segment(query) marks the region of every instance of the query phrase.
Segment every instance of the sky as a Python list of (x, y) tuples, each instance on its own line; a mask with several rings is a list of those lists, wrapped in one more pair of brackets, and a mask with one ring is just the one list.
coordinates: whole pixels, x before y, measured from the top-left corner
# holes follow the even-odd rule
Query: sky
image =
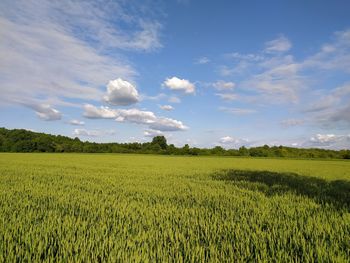
[(247, 1), (225, 0), (216, 1), (184, 0), (153, 1), (149, 0), (84, 0), (1, 0), (0, 5), (0, 127), (25, 129), (53, 134), (59, 134), (97, 142), (146, 142), (158, 135), (164, 135), (170, 143), (180, 146), (208, 147), (221, 146), (225, 148), (252, 147), (266, 144), (334, 149), (350, 148), (350, 2), (337, 0), (321, 1)]

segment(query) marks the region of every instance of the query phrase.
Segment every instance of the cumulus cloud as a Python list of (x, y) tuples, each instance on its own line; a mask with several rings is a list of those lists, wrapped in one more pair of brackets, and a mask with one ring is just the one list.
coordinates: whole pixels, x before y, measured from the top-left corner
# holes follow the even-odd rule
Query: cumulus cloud
[(138, 124), (147, 125), (151, 130), (170, 131), (176, 131), (185, 130), (189, 128), (180, 121), (169, 118), (156, 116), (153, 112), (149, 111), (145, 111), (137, 109), (113, 109), (106, 107), (97, 107), (88, 104), (84, 106), (84, 110), (85, 110), (83, 115), (87, 118), (98, 119), (98, 118), (107, 119), (114, 119), (119, 122), (128, 122)]
[(222, 81), (218, 81), (214, 83), (213, 82), (213, 87), (218, 90), (220, 91), (224, 91), (231, 90), (235, 87), (235, 83), (231, 82)]
[(116, 110), (111, 109), (108, 107), (101, 106), (100, 108), (94, 106), (90, 104), (85, 104), (84, 107), (84, 111), (83, 116), (87, 118), (94, 119), (116, 119), (117, 117), (117, 115)]
[(229, 136), (225, 136), (225, 137), (220, 138), (219, 142), (223, 144), (231, 143), (235, 142), (235, 139), (234, 138)]
[(85, 123), (84, 121), (80, 121), (75, 119), (73, 119), (68, 122), (68, 123), (72, 125), (78, 126), (82, 126), (86, 124)]
[(175, 77), (171, 77), (173, 78), (168, 78), (163, 82), (163, 86), (164, 86), (170, 89), (170, 90), (181, 91), (188, 94), (192, 94), (195, 93), (195, 85), (188, 80), (184, 79), (182, 79)]
[(139, 95), (137, 90), (134, 85), (131, 84), (131, 83), (120, 78), (113, 80), (109, 81), (109, 82), (107, 86), (107, 95), (103, 97), (105, 101), (112, 105), (119, 106), (125, 106), (133, 104), (138, 102), (139, 100)]
[(115, 131), (111, 130), (108, 131), (104, 130), (96, 130), (78, 129), (74, 129), (73, 134), (75, 136), (81, 136), (94, 137), (98, 137), (108, 135), (114, 135), (115, 133)]
[(169, 118), (161, 117), (157, 117), (156, 120), (148, 124), (148, 125), (151, 129), (163, 131), (172, 131), (185, 130), (189, 128), (186, 126), (180, 121)]
[(160, 109), (167, 111), (170, 111), (175, 110), (173, 109), (175, 108), (170, 105), (160, 105), (160, 107), (159, 105)]
[(291, 42), (285, 37), (283, 36), (281, 36), (276, 39), (269, 41), (265, 43), (265, 51), (269, 53), (280, 52), (285, 52), (289, 50), (292, 46)]
[(165, 134), (161, 131), (157, 130), (145, 130), (144, 132), (144, 136), (146, 137), (150, 137), (152, 138), (156, 136), (162, 136)]
[(37, 105), (33, 104), (34, 105), (26, 105), (33, 109), (38, 117), (43, 120), (48, 121), (60, 120), (62, 118), (62, 114), (56, 109), (52, 108), (50, 105), (44, 104)]

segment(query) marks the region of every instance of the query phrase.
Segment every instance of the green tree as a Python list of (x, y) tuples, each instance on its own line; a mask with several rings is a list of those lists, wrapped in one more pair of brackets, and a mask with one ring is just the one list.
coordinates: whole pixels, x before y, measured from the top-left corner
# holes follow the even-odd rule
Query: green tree
[(242, 156), (248, 156), (249, 155), (249, 151), (245, 146), (241, 146), (239, 149), (239, 155)]
[(165, 150), (167, 147), (167, 142), (165, 137), (163, 136), (157, 136), (153, 138), (152, 143), (153, 145), (157, 144), (159, 145), (161, 149)]

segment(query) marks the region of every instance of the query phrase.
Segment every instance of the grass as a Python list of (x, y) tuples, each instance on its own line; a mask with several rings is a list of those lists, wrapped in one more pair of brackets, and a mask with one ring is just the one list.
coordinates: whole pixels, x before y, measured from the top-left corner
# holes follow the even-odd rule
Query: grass
[(139, 155), (79, 154), (0, 154), (0, 262), (31, 262), (35, 261), (94, 262), (243, 262), (251, 261), (268, 262), (350, 262), (350, 207), (349, 203), (350, 161), (225, 158), (221, 157), (182, 157)]

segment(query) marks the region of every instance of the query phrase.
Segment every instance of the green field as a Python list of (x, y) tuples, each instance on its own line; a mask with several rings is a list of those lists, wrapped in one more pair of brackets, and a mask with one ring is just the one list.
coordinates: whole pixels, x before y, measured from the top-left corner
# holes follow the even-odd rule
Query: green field
[(256, 261), (271, 262), (350, 262), (350, 161), (266, 159), (211, 157), (183, 157), (140, 155), (78, 154), (13, 154), (0, 154), (0, 262), (62, 261), (67, 262), (238, 262)]

